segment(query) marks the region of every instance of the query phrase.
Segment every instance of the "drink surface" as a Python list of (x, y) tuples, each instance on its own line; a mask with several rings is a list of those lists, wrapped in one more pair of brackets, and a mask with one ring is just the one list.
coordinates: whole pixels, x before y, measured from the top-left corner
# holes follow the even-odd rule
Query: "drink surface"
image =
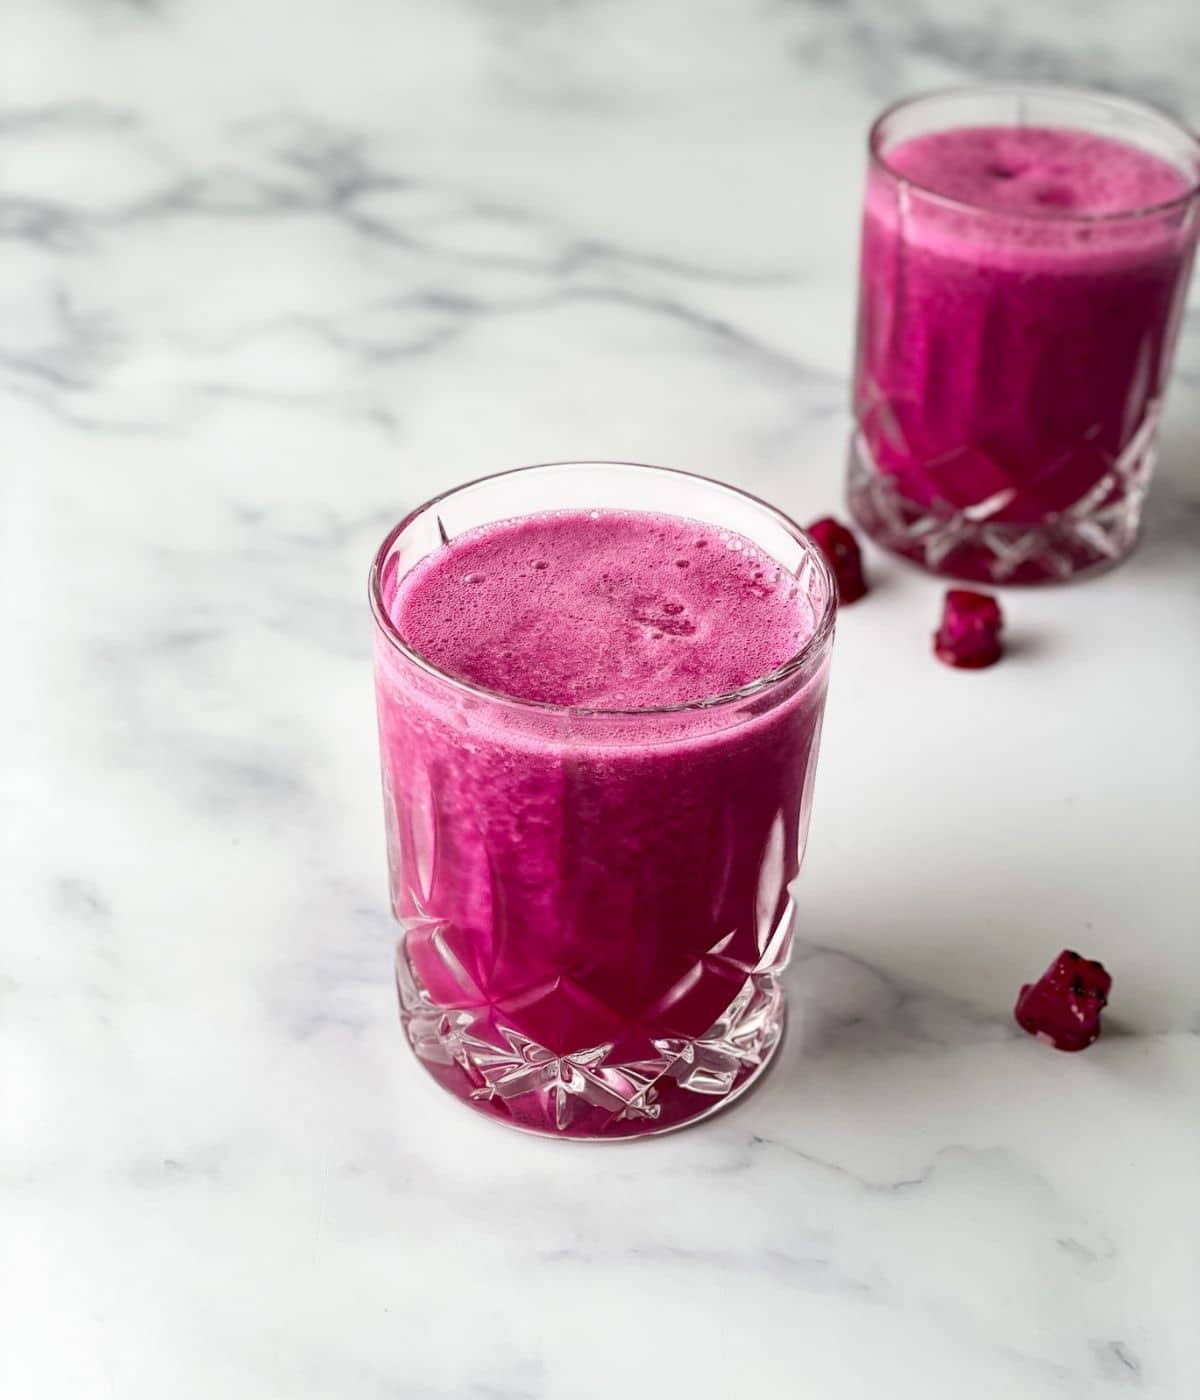
[[(1178, 198), (1188, 186), (1183, 174), (1171, 164), (1119, 140), (1079, 130), (1043, 127), (998, 126), (952, 128), (912, 138), (887, 151), (886, 164), (894, 171), (935, 194), (987, 210), (1030, 215), (1107, 215), (1143, 209)], [(1052, 224), (1028, 235), (1030, 241), (1056, 241)]]
[(398, 631), (413, 648), (445, 672), (514, 698), (582, 707), (629, 710), (673, 705), (723, 695), (767, 674), (796, 654), (812, 631), (812, 615), (792, 576), (743, 537), (676, 517), (640, 512), (564, 511), (514, 519), (467, 532), (422, 561), (402, 580), (390, 613)]

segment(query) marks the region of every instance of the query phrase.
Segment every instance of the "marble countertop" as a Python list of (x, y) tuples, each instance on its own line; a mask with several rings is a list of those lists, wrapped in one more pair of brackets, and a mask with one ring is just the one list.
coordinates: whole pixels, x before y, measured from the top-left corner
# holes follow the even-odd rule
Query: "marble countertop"
[[(874, 596), (841, 620), (791, 985), (793, 1030), (763, 1090), (711, 1124), (650, 1144), (593, 1147), (528, 1140), (476, 1120), (426, 1082), (402, 1043), (393, 1000), (364, 573), (385, 527), (418, 501), (459, 479), (527, 461), (602, 455), (681, 465), (750, 487), (804, 519), (840, 509), (863, 133), (875, 109), (902, 91), (984, 75), (1096, 83), (1163, 101), (1200, 120), (1200, 33), (1188, 1), (965, 7), (953, 0), (703, 0), (93, 0), (9, 0), (0, 19), (0, 578), (5, 637), (0, 997), (0, 1392), (9, 1397), (243, 1400), (574, 1400), (674, 1396), (1193, 1399), (1200, 1391), (1200, 946), (1196, 871), (1200, 816), (1200, 283), (1193, 290), (1145, 544), (1127, 567), (1081, 588), (1006, 594), (1014, 652), (993, 673), (952, 674), (928, 656), (939, 585), (873, 553)], [(1064, 945), (1104, 960), (1116, 977), (1108, 1033), (1086, 1056), (1056, 1055), (1012, 1026), (1015, 991)]]

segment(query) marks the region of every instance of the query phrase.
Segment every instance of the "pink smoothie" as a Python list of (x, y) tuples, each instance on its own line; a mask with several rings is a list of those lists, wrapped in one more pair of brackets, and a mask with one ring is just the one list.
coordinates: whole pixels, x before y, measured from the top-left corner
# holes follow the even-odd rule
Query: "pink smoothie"
[[(949, 128), (892, 146), (870, 173), (863, 236), (856, 411), (865, 446), (908, 501), (1004, 526), (1032, 525), (1060, 512), (1099, 512), (1119, 503), (1145, 468), (1187, 283), (1194, 234), (1181, 204), (1137, 218), (1119, 216), (1180, 200), (1189, 182), (1175, 166), (1123, 142), (1073, 129), (1014, 127)], [(946, 560), (948, 571), (977, 576), (969, 555)], [(1011, 577), (1038, 577), (1036, 562)]]
[[(646, 709), (706, 701), (747, 685), (795, 658), (819, 622), (793, 576), (741, 537), (673, 516), (613, 511), (570, 511), (523, 517), (462, 534), (383, 585), (383, 603), (400, 637), (444, 674), (531, 705), (477, 696), (414, 666), (382, 640), (378, 656), (379, 703), (394, 909), (405, 930), (397, 968), (416, 1051), (444, 1084), (495, 1113), (525, 1125), (591, 1135), (628, 1132), (642, 1110), (657, 1128), (696, 1111), (678, 1082), (697, 1071), (693, 1052), (674, 1064), (684, 1045), (707, 1032), (755, 974), (777, 972), (788, 950), (788, 883), (797, 873), (825, 684), (825, 657), (746, 699), (655, 716)], [(595, 1080), (583, 1094), (540, 1092), (538, 1076), (560, 1074), (568, 1054)], [(733, 1081), (744, 1065), (711, 1068)], [(652, 1091), (635, 1099), (642, 1078)]]

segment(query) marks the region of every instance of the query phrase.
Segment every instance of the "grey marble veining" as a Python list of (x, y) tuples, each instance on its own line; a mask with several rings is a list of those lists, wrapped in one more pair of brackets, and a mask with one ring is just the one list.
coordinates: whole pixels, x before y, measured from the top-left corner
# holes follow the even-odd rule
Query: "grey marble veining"
[[(492, 468), (577, 455), (657, 460), (733, 479), (807, 520), (840, 507), (863, 132), (882, 102), (912, 89), (983, 76), (1066, 80), (1152, 98), (1200, 121), (1200, 29), (1186, 0), (965, 7), (947, 0), (402, 0), (253, 0), (11, 0), (0, 17), (0, 602), (5, 649), (0, 999), (0, 1394), (55, 1396), (535, 1400), (669, 1395), (1188, 1400), (1200, 1391), (1195, 1179), (1200, 1165), (1200, 941), (1196, 937), (1200, 303), (1193, 289), (1145, 544), (1125, 568), (1083, 588), (1011, 595), (1012, 658), (986, 677), (953, 676), (927, 659), (938, 585), (873, 555), (874, 596), (842, 619), (791, 981), (792, 1028), (772, 1077), (727, 1117), (655, 1144), (601, 1149), (525, 1140), (473, 1119), (421, 1079), (395, 1027), (364, 589), (367, 561), (389, 524), (430, 493)], [(1011, 1025), (1015, 991), (1064, 944), (1103, 958), (1117, 978), (1108, 1032), (1085, 1057), (1054, 1056)]]

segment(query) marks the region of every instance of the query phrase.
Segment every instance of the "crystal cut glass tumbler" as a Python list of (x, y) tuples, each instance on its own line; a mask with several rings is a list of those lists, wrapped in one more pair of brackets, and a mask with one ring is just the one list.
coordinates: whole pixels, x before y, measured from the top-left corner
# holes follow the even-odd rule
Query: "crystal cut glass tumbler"
[[(617, 463), (566, 463), (505, 472), (452, 490), (414, 511), (386, 537), (371, 568), (379, 728), (392, 907), (399, 926), (395, 963), (402, 1025), (420, 1063), (445, 1089), (481, 1112), (520, 1128), (567, 1138), (629, 1138), (671, 1129), (713, 1112), (746, 1089), (765, 1068), (779, 1042), (785, 1013), (780, 977), (789, 956), (794, 914), (788, 886), (798, 872), (807, 828), (836, 606), (836, 585), (815, 544), (784, 515), (738, 490), (678, 471)], [(770, 674), (731, 693), (670, 707), (607, 711), (512, 699), (443, 672), (406, 643), (391, 616), (398, 585), (413, 566), (466, 530), (545, 511), (657, 511), (742, 535), (794, 578), (813, 630), (799, 652)]]
[[(1133, 549), (1154, 459), (1156, 430), (1182, 313), (1200, 216), (1200, 147), (1192, 133), (1148, 106), (1088, 92), (1008, 86), (953, 90), (903, 101), (884, 112), (871, 129), (863, 228), (849, 498), (854, 517), (879, 544), (938, 573), (998, 584), (1064, 580), (1113, 564)], [(913, 176), (910, 143), (973, 128), (1000, 151), (1009, 132), (1016, 159), (979, 160), (969, 199), (936, 192), (964, 175), (949, 155), (941, 175), (931, 155)], [(1144, 176), (1170, 195), (1129, 208), (1120, 204), (1119, 165), (1132, 192)]]

